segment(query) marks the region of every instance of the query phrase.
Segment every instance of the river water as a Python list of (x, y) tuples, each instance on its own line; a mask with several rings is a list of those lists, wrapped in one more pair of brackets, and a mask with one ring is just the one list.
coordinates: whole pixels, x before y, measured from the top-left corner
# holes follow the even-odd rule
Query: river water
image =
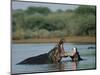
[[(12, 48), (11, 53), (12, 51), (11, 69), (12, 74), (23, 73), (31, 73), (46, 72), (64, 71), (80, 70), (96, 69), (96, 47), (95, 49), (96, 45), (95, 44), (81, 43), (65, 43), (64, 46), (65, 51), (71, 52), (73, 47), (77, 47), (78, 50), (81, 56), (84, 60), (77, 62), (72, 62), (70, 58), (69, 57), (65, 58), (64, 57), (61, 61), (61, 63), (57, 64), (47, 64), (31, 65), (16, 65), (16, 64), (25, 59), (30, 57), (39, 55), (40, 54), (46, 53), (52, 49), (54, 46), (55, 48), (56, 43), (34, 43), (32, 44), (12, 44)], [(89, 47), (94, 47), (89, 49), (88, 49)]]

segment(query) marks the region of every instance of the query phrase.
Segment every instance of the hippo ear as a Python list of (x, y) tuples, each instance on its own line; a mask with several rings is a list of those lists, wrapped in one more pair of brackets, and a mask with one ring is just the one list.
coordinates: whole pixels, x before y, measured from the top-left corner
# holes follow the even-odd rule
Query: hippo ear
[(64, 39), (62, 39), (64, 38), (60, 39), (59, 44), (60, 44), (64, 43)]

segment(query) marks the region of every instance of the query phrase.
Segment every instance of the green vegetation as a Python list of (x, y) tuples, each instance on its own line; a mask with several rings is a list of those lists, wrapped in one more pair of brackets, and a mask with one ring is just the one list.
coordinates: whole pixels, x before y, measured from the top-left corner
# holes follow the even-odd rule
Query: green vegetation
[(64, 10), (58, 10), (54, 12), (49, 9), (50, 8), (44, 7), (30, 7), (24, 10), (21, 9), (13, 10), (12, 15), (12, 31), (13, 35), (12, 36), (13, 40), (25, 39), (36, 38), (47, 38), (58, 37), (62, 38), (60, 37), (73, 36), (95, 36), (96, 32), (96, 7), (94, 6), (80, 6), (74, 10), (68, 10), (62, 11)]

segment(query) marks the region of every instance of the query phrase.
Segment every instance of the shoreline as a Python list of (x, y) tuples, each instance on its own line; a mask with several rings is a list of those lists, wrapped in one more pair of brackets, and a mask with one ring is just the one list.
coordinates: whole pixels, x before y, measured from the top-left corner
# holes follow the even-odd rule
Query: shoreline
[[(65, 41), (65, 43), (96, 43), (96, 37), (92, 36), (67, 36), (69, 37), (64, 37)], [(56, 43), (62, 38), (34, 38), (32, 39), (26, 39), (16, 40), (12, 40), (11, 42), (16, 44), (17, 42), (17, 44), (24, 43)]]

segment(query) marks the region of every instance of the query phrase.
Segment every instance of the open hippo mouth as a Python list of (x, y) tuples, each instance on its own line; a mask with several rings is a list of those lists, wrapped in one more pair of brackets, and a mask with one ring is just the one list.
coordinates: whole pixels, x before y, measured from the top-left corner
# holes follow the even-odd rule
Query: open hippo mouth
[(65, 52), (63, 46), (63, 44), (64, 42), (62, 38), (57, 45), (51, 50), (47, 53), (42, 54), (37, 56), (31, 57), (28, 58), (17, 64), (44, 64), (53, 63), (57, 63), (61, 61), (62, 57), (65, 57), (70, 56), (72, 60), (76, 60), (74, 61), (78, 60), (81, 60), (81, 58), (78, 51), (77, 52), (77, 48), (74, 48), (74, 53), (73, 51), (71, 55), (65, 55)]
[(17, 64), (44, 64), (55, 63), (59, 63), (61, 61), (62, 57), (69, 57), (67, 56), (71, 57), (72, 61), (78, 61), (83, 60), (80, 56), (78, 50), (77, 52), (77, 48), (75, 48), (72, 50), (72, 54), (68, 55), (64, 55), (61, 51), (61, 48), (58, 46), (55, 47), (47, 53), (36, 56), (32, 57), (30, 57), (26, 59), (19, 63)]
[(17, 64), (43, 64), (56, 63), (60, 62), (62, 58), (61, 54), (59, 49), (61, 49), (59, 47), (55, 47), (47, 53), (36, 56), (32, 57), (30, 57), (24, 60)]

